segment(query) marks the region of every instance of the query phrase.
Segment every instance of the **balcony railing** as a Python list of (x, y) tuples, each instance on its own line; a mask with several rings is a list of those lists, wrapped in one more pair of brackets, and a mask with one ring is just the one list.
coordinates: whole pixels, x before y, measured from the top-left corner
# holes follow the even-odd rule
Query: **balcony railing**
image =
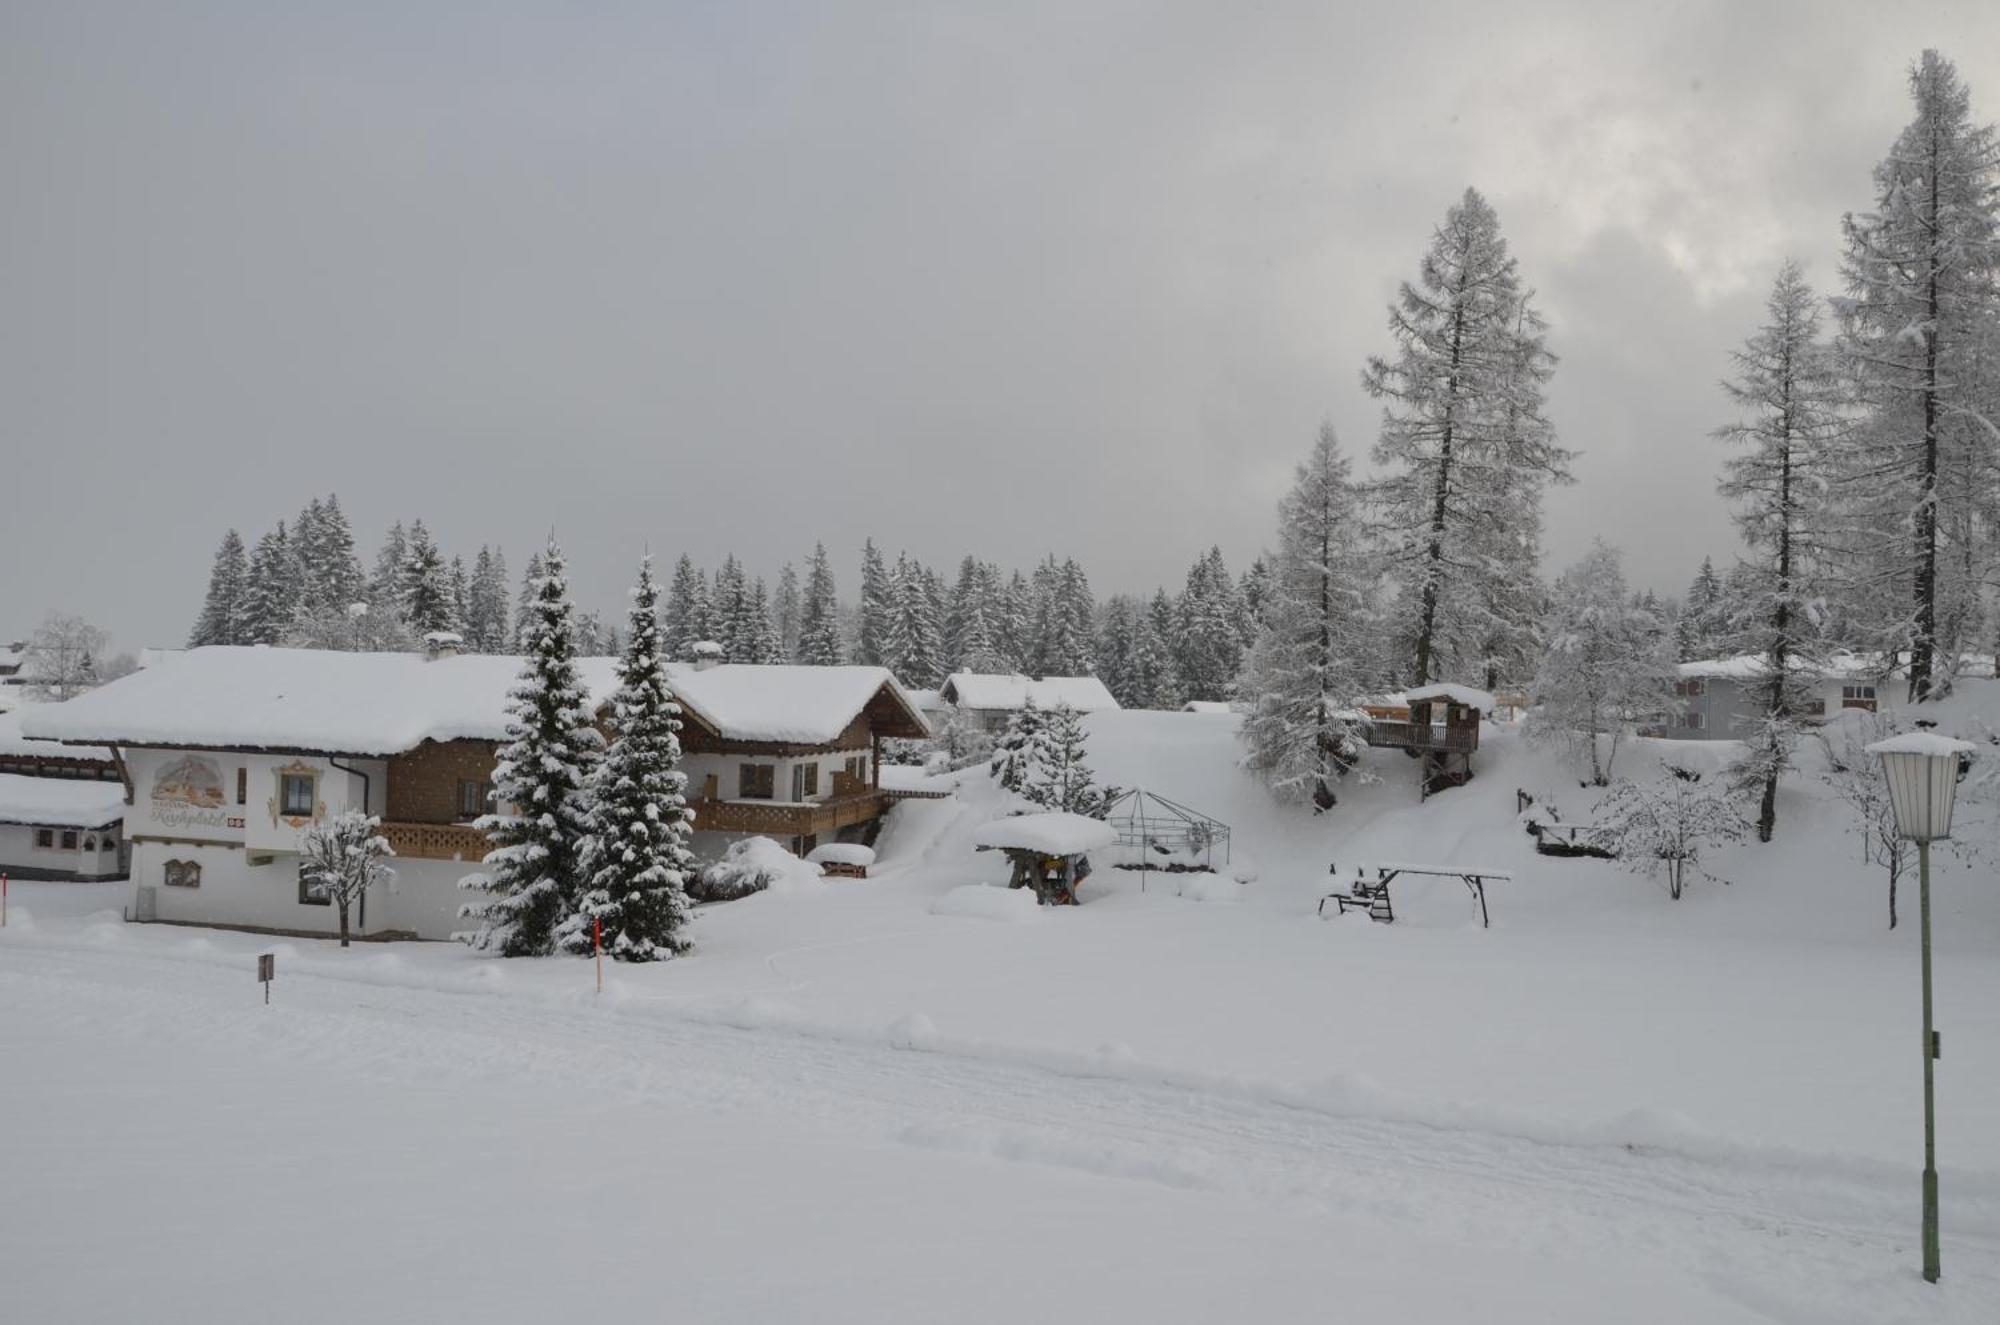
[(699, 831), (757, 833), (785, 836), (825, 834), (881, 816), (890, 801), (884, 792), (869, 790), (831, 797), (818, 802), (781, 802), (758, 800), (696, 799), (689, 803), (695, 814), (694, 828)]
[(1456, 727), (1443, 725), (1377, 720), (1366, 727), (1367, 744), (1376, 747), (1470, 753), (1478, 748), (1478, 728), (1473, 726)]
[(492, 849), (492, 843), (485, 833), (465, 824), (443, 824), (400, 822), (384, 822), (378, 831), (388, 841), (398, 857), (415, 859), (479, 861)]

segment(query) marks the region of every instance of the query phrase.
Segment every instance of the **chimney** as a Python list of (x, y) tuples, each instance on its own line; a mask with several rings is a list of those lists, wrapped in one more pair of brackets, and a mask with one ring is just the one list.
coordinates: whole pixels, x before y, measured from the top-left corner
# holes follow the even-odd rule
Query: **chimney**
[(721, 644), (712, 640), (703, 640), (694, 644), (691, 649), (694, 666), (697, 671), (704, 671), (719, 665), (724, 659), (724, 650)]
[(426, 634), (423, 639), (424, 657), (428, 662), (458, 656), (462, 650), (463, 640), (461, 634), (445, 631), (435, 631)]

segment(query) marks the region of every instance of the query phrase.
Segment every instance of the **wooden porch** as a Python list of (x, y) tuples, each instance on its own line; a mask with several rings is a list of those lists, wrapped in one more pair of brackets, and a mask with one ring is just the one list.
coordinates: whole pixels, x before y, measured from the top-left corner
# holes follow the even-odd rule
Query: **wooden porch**
[(696, 831), (752, 833), (779, 836), (825, 836), (849, 826), (878, 818), (889, 807), (890, 795), (873, 788), (837, 794), (821, 801), (801, 802), (705, 798), (690, 800)]
[(406, 822), (383, 822), (377, 832), (389, 842), (397, 857), (408, 859), (453, 860), (477, 863), (493, 848), (486, 834), (466, 824), (449, 824)]

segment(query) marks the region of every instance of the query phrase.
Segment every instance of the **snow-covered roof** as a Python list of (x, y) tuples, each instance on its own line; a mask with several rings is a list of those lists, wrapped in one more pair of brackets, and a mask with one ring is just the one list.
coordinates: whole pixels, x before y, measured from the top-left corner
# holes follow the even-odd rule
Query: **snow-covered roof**
[(67, 778), (46, 778), (0, 772), (0, 823), (77, 828), (97, 828), (121, 821), (124, 810), (124, 790), (121, 783)]
[(84, 747), (68, 746), (52, 741), (26, 739), (21, 730), (24, 714), (42, 706), (30, 704), (14, 711), (0, 712), (0, 759), (24, 759), (29, 758), (112, 761), (112, 753), (106, 746)]
[(1118, 840), (1118, 831), (1106, 822), (1067, 812), (1049, 812), (997, 819), (981, 826), (975, 833), (974, 844), (979, 847), (1036, 851), (1051, 855), (1073, 855), (1113, 846)]
[(1075, 711), (1084, 713), (1119, 709), (1119, 703), (1096, 676), (1031, 678), (1020, 674), (988, 674), (961, 672), (948, 676), (940, 692), (942, 699), (959, 707), (977, 710), (1019, 710), (1031, 699), (1037, 708), (1050, 709), (1063, 704)]
[(888, 670), (879, 667), (724, 664), (701, 668), (673, 663), (668, 668), (672, 685), (683, 706), (728, 740), (819, 745), (833, 742), (885, 689), (908, 714), (908, 735), (927, 735), (929, 727), (917, 707)]
[(0, 643), (0, 669), (11, 670), (20, 666), (25, 658), (26, 642)]
[(1492, 694), (1472, 687), (1451, 683), (1435, 683), (1411, 689), (1405, 692), (1406, 702), (1411, 703), (1440, 700), (1476, 709), (1482, 712), (1490, 711), (1497, 702)]
[[(431, 659), (412, 653), (362, 653), (253, 647), (212, 647), (193, 650), (60, 704), (37, 706), (24, 717), (23, 734), (62, 741), (141, 746), (287, 750), (383, 756), (412, 749), (427, 740), (505, 738), (508, 696), (522, 671), (519, 657), (467, 654)], [(885, 668), (723, 665), (702, 669), (670, 664), (669, 679), (689, 716), (729, 740), (825, 745), (839, 736), (885, 688), (908, 712), (908, 726), (921, 734), (924, 723)], [(614, 692), (616, 659), (586, 658), (578, 664), (591, 704), (602, 705)]]
[[(1684, 679), (1757, 680), (1767, 674), (1768, 666), (1764, 654), (1748, 653), (1730, 657), (1689, 661), (1677, 665), (1678, 675)], [(1790, 664), (1794, 671), (1802, 675), (1832, 677), (1876, 676), (1882, 671), (1879, 661), (1857, 654), (1841, 651), (1832, 654), (1819, 663), (1794, 658)]]
[(154, 666), (170, 658), (179, 656), (187, 651), (181, 648), (141, 647), (134, 656), (136, 666), (143, 669)]
[(1915, 731), (1868, 744), (1865, 748), (1868, 753), (1877, 755), (1896, 754), (1914, 754), (1929, 757), (1948, 757), (1975, 752), (1978, 748), (1973, 743), (1927, 731)]
[(1183, 712), (1209, 714), (1226, 714), (1234, 711), (1230, 703), (1219, 701), (1196, 701), (1187, 701), (1183, 708)]

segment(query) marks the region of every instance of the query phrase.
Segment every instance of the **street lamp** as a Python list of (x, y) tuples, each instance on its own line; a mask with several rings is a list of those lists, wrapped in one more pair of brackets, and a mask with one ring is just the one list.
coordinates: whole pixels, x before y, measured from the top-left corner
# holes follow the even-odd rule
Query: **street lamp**
[(1957, 786), (1973, 744), (1922, 730), (1870, 744), (1865, 749), (1880, 758), (1888, 785), (1898, 836), (1916, 842), (1919, 851), (1925, 1134), (1925, 1165), (1923, 1173), (1923, 1277), (1934, 1284), (1939, 1278), (1938, 1181), (1935, 1158), (1934, 1063), (1939, 1053), (1939, 1041), (1933, 1025), (1930, 901), (1930, 843), (1950, 837)]

